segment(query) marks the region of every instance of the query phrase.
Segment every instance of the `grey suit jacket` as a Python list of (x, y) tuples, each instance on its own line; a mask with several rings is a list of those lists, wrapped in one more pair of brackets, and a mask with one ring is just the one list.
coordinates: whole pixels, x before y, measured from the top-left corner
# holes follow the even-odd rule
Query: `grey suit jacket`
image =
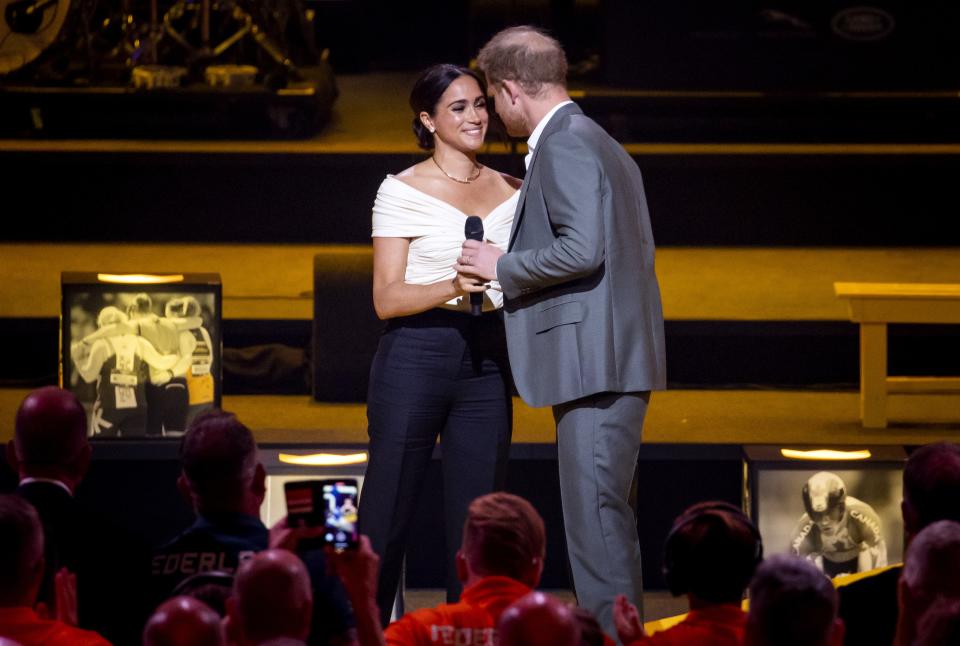
[(512, 372), (520, 395), (531, 406), (556, 405), (601, 392), (635, 392), (665, 388), (665, 352), (661, 300), (654, 267), (654, 244), (640, 171), (623, 147), (572, 103), (559, 109), (547, 124), (536, 146), (521, 191), (508, 252), (498, 260), (497, 274), (505, 295), (504, 314)]

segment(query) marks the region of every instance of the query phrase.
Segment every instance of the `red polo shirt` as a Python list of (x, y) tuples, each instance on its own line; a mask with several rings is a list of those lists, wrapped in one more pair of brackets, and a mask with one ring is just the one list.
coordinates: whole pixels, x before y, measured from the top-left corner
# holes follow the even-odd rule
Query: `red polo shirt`
[(632, 643), (631, 646), (677, 646), (695, 644), (699, 646), (739, 646), (743, 644), (746, 621), (746, 614), (739, 605), (729, 604), (718, 604), (695, 610), (691, 610), (682, 622), (666, 630), (652, 634)]
[(0, 609), (0, 636), (13, 640), (25, 646), (111, 646), (108, 641), (95, 632), (80, 629), (69, 625), (60, 621), (41, 619), (33, 609), (28, 607), (8, 607)]
[(501, 576), (491, 576), (484, 578), (463, 590), (460, 602), (453, 604), (446, 604), (430, 609), (421, 609), (405, 615), (388, 626), (384, 633), (389, 646), (447, 645), (454, 646), (493, 646), (496, 622), (503, 610), (509, 605), (532, 590), (516, 580)]

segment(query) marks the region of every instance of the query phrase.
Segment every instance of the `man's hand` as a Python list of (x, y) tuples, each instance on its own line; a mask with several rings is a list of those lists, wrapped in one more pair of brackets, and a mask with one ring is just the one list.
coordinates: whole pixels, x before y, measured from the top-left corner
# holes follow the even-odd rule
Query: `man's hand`
[(496, 273), (497, 261), (504, 252), (497, 247), (486, 242), (482, 243), (474, 240), (465, 240), (462, 246), (461, 254), (454, 268), (458, 273), (479, 278), (485, 281), (495, 280), (497, 277)]
[(373, 551), (369, 538), (361, 534), (358, 546), (354, 549), (338, 551), (329, 546), (326, 551), (328, 561), (344, 585), (354, 611), (359, 641), (362, 646), (385, 646), (385, 639), (379, 616), (379, 609), (376, 601), (377, 583), (379, 573), (380, 557)]
[(640, 640), (645, 634), (636, 606), (627, 600), (624, 595), (617, 595), (613, 607), (613, 618), (618, 637), (621, 643), (626, 645)]
[(37, 603), (36, 612), (42, 619), (57, 620), (72, 626), (78, 626), (77, 584), (75, 575), (65, 568), (61, 568), (54, 577), (54, 609), (49, 608), (45, 602)]
[(313, 527), (301, 526), (289, 526), (286, 515), (274, 524), (269, 531), (269, 548), (284, 549), (295, 553), (301, 540), (315, 538), (322, 536), (325, 530), (322, 526)]

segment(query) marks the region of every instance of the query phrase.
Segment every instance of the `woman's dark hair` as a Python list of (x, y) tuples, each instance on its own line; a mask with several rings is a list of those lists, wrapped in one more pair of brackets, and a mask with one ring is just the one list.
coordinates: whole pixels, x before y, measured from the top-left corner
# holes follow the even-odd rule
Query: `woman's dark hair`
[(426, 150), (434, 149), (434, 136), (422, 123), (419, 116), (421, 112), (426, 112), (432, 116), (436, 113), (437, 102), (453, 81), (462, 76), (469, 76), (476, 80), (482, 91), (486, 95), (486, 84), (480, 75), (470, 69), (450, 64), (437, 64), (426, 69), (420, 76), (415, 83), (410, 94), (409, 103), (414, 115), (412, 122), (412, 127), (419, 146)]

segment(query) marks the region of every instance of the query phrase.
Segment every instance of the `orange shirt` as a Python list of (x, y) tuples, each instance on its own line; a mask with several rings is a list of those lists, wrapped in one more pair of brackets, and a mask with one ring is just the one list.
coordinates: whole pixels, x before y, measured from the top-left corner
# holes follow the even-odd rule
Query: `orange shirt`
[(108, 641), (95, 632), (80, 629), (69, 625), (60, 621), (41, 619), (31, 607), (8, 607), (0, 609), (0, 636), (13, 640), (25, 646), (111, 646)]
[(515, 580), (501, 576), (489, 576), (464, 589), (459, 603), (441, 605), (435, 608), (418, 610), (407, 614), (387, 627), (385, 631), (386, 642), (390, 646), (446, 645), (455, 646), (494, 646), (496, 623), (501, 613), (507, 606), (531, 591), (529, 587)]
[(683, 621), (668, 629), (645, 637), (631, 644), (630, 646), (677, 646), (693, 644), (700, 646), (738, 646), (743, 643), (746, 621), (746, 614), (737, 604), (719, 604), (690, 611)]

